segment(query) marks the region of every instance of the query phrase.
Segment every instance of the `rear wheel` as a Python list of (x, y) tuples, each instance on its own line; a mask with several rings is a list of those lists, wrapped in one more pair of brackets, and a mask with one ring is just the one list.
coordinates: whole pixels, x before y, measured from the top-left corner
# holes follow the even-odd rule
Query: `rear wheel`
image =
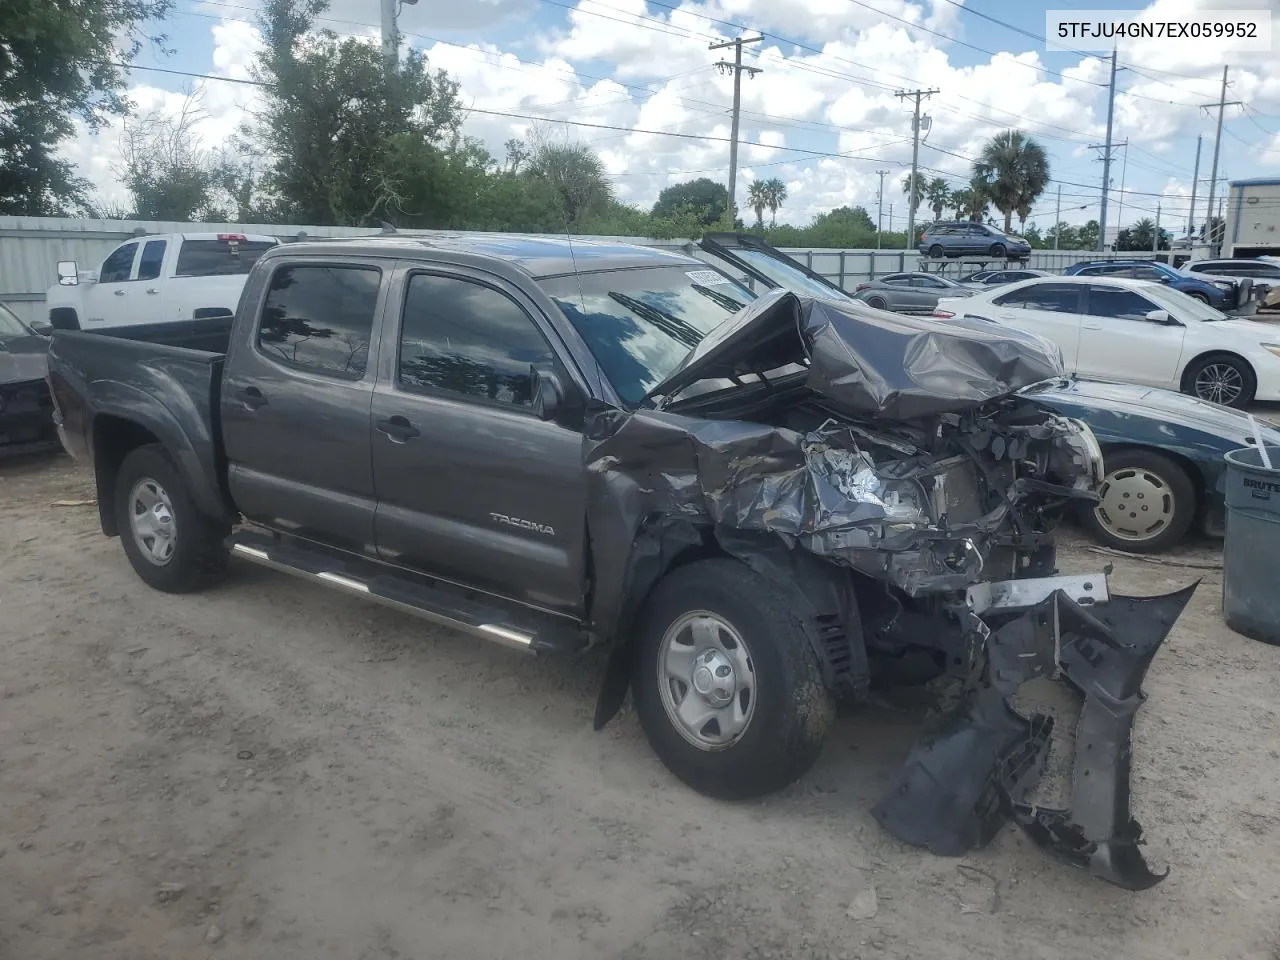
[(1193, 523), (1198, 501), (1194, 482), (1183, 467), (1168, 457), (1151, 450), (1129, 449), (1116, 451), (1105, 456), (1105, 477), (1099, 489), (1100, 502), (1084, 514), (1084, 524), (1095, 540), (1111, 548), (1140, 553), (1156, 553), (1172, 547), (1183, 539)]
[(823, 683), (819, 662), (784, 590), (735, 560), (715, 559), (680, 567), (658, 584), (646, 605), (640, 622), (633, 688), (638, 718), (655, 752), (674, 775), (699, 792), (722, 799), (745, 799), (778, 790), (801, 776), (817, 758), (834, 715), (834, 699)]
[(1243, 359), (1227, 354), (1218, 354), (1199, 358), (1188, 367), (1183, 377), (1183, 391), (1200, 399), (1230, 407), (1243, 408), (1252, 401), (1256, 388), (1256, 378), (1250, 366)]
[(938, 244), (935, 244), (928, 249), (928, 256), (931, 258), (942, 258), (944, 254), (942, 246)]
[(209, 583), (225, 571), (227, 555), (222, 543), (228, 531), (226, 527), (201, 514), (192, 501), (185, 482), (162, 445), (150, 444), (134, 449), (125, 457), (118, 471), (115, 492), (115, 509), (118, 529), (124, 549), (135, 571), (148, 585), (165, 592), (189, 592)]
[(882, 297), (871, 297), (866, 300), (867, 305), (873, 308), (881, 310), (887, 309), (887, 303)]

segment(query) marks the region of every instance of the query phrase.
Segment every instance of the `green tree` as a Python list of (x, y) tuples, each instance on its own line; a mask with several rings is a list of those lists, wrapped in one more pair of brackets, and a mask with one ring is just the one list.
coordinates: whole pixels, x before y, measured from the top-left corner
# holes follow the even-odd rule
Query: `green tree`
[(576, 142), (556, 142), (544, 137), (536, 142), (529, 160), (527, 176), (550, 186), (559, 200), (564, 229), (581, 229), (582, 221), (590, 217), (598, 217), (609, 209), (613, 198), (613, 191), (600, 158), (587, 144)]
[(778, 210), (787, 198), (788, 194), (786, 186), (782, 179), (772, 178), (764, 182), (766, 203), (771, 213), (771, 226), (776, 225), (776, 218)]
[(1004, 230), (1009, 233), (1013, 214), (1023, 208), (1028, 210), (1043, 192), (1050, 180), (1050, 169), (1047, 155), (1042, 146), (1019, 130), (1007, 130), (997, 134), (984, 146), (979, 159), (974, 165), (974, 175), (984, 183), (989, 199), (1004, 216)]
[(1098, 220), (1090, 220), (1082, 227), (1078, 228), (1075, 232), (1076, 249), (1087, 251), (1096, 250), (1099, 238), (1100, 226)]
[(902, 191), (908, 198), (908, 204), (913, 205), (917, 210), (923, 205), (926, 194), (926, 182), (918, 173), (913, 175), (909, 173), (902, 180)]
[(925, 201), (934, 214), (935, 221), (941, 219), (943, 210), (951, 200), (951, 192), (945, 180), (940, 177), (935, 177), (925, 186)]
[(695, 180), (671, 185), (662, 190), (650, 214), (655, 218), (670, 218), (679, 208), (692, 208), (698, 211), (699, 220), (705, 225), (721, 222), (729, 208), (728, 189), (721, 183), (704, 177)]
[(755, 212), (757, 219), (757, 227), (763, 230), (763, 211), (769, 205), (768, 186), (765, 180), (756, 179), (748, 187), (748, 206)]
[(0, 23), (0, 214), (33, 216), (57, 214), (85, 206), (88, 185), (58, 153), (61, 144), (75, 134), (77, 118), (93, 129), (101, 128), (111, 116), (125, 113), (129, 104), (123, 94), (125, 71), (113, 63), (130, 61), (149, 38), (162, 47), (164, 37), (145, 37), (143, 26), (167, 15), (173, 0), (4, 0)]
[(121, 146), (121, 163), (116, 172), (120, 181), (131, 194), (133, 219), (168, 221), (218, 221), (230, 219), (240, 213), (240, 197), (234, 185), (236, 174), (233, 161), (205, 148), (195, 129), (203, 115), (201, 107), (202, 90), (188, 94), (176, 115), (157, 110), (125, 117)]
[(329, 0), (267, 0), (259, 22), (266, 50), (254, 70), (255, 78), (266, 84), (264, 106), (245, 126), (244, 133), (252, 147), (267, 158), (262, 182), (279, 218), (301, 223), (371, 225), (407, 210), (410, 195), (422, 196), (405, 177), (407, 150), (418, 151), (408, 168), (417, 169), (455, 145), (462, 115), (455, 82), (442, 72), (430, 72), (424, 55), (412, 50), (388, 75), (379, 47), (360, 40), (313, 29), (315, 19), (327, 9)]

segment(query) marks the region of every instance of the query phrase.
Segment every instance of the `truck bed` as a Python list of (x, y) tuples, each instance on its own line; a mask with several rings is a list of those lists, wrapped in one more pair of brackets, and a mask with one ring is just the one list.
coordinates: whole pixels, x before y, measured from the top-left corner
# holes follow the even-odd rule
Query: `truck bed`
[[(119, 327), (101, 331), (55, 331), (49, 349), (48, 379), (55, 403), (55, 418), (64, 447), (76, 458), (93, 462), (96, 445), (115, 431), (143, 431), (165, 446), (190, 484), (193, 498), (208, 516), (225, 515), (229, 509), (222, 481), (225, 465), (219, 417), (222, 369), (230, 334), (230, 318), (209, 320)], [(97, 462), (98, 506), (105, 531), (113, 533), (114, 464)]]

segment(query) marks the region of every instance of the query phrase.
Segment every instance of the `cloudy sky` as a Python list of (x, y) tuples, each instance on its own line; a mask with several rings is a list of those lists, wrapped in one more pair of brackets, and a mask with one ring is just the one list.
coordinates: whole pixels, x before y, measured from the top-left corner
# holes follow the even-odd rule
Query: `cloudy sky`
[[(862, 204), (876, 217), (880, 170), (885, 170), (884, 225), (904, 226), (905, 200), (900, 184), (911, 160), (910, 103), (894, 95), (900, 90), (938, 89), (924, 104), (931, 125), (919, 151), (922, 170), (959, 186), (986, 137), (1009, 126), (1024, 129), (1041, 141), (1051, 158), (1054, 180), (1031, 217), (1044, 228), (1053, 223), (1060, 186), (1062, 218), (1075, 223), (1098, 216), (1101, 165), (1090, 145), (1104, 140), (1109, 66), (1103, 54), (1044, 49), (1045, 8), (1098, 8), (1096, 0), (641, 0), (420, 0), (400, 12), (404, 39), (457, 79), (470, 113), (465, 127), (500, 156), (506, 138), (526, 134), (533, 123), (480, 110), (550, 119), (601, 153), (620, 199), (647, 207), (665, 185), (699, 176), (726, 178), (732, 79), (717, 71), (710, 44), (743, 33), (765, 37), (746, 49), (745, 62), (764, 71), (744, 84), (738, 199), (753, 178), (779, 177), (790, 192), (780, 218), (800, 224), (832, 206)], [(1280, 56), (1223, 50), (1208, 41), (1148, 41), (1120, 52), (1114, 138), (1128, 143), (1113, 166), (1110, 221), (1128, 223), (1161, 207), (1163, 226), (1186, 225), (1198, 134), (1203, 136), (1197, 222), (1204, 217), (1216, 114), (1198, 106), (1218, 99), (1223, 65), (1230, 66), (1228, 99), (1243, 102), (1226, 110), (1218, 179), (1280, 176)], [(180, 0), (164, 28), (176, 56), (141, 55), (138, 65), (245, 79), (257, 49), (256, 0)], [(202, 138), (211, 146), (231, 135), (256, 91), (250, 86), (139, 69), (132, 72), (130, 95), (141, 108), (175, 109), (192, 83), (203, 88)], [(68, 153), (106, 199), (124, 199), (111, 171), (118, 162), (118, 125), (69, 145)], [(1186, 20), (1205, 10), (1255, 8), (1276, 12), (1280, 0), (1112, 0), (1110, 8), (1140, 11), (1155, 20)], [(377, 36), (380, 0), (334, 0), (322, 25), (344, 35)], [(571, 125), (569, 121), (651, 132), (628, 132)]]

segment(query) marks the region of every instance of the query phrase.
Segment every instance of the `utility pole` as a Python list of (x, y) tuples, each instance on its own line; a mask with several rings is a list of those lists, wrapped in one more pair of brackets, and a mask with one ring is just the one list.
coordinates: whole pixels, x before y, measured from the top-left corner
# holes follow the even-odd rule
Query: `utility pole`
[(1197, 136), (1197, 146), (1190, 200), (1190, 210), (1188, 220), (1187, 233), (1190, 238), (1194, 233), (1194, 216), (1196, 203), (1202, 140), (1202, 136)]
[(750, 78), (764, 71), (760, 68), (742, 65), (742, 48), (744, 44), (761, 42), (764, 36), (757, 36), (753, 38), (738, 37), (733, 40), (709, 45), (710, 51), (734, 47), (734, 62), (723, 60), (716, 63), (716, 67), (723, 73), (732, 71), (734, 84), (730, 150), (730, 163), (728, 189), (730, 211), (736, 216), (736, 184), (742, 73), (746, 72)]
[[(1208, 109), (1216, 106), (1218, 110), (1217, 123), (1208, 197), (1208, 213), (1207, 224), (1209, 228), (1207, 239), (1211, 246), (1211, 255), (1217, 255), (1217, 246), (1214, 240), (1213, 223), (1213, 212), (1225, 106), (1229, 103), (1225, 100), (1228, 84), (1228, 66), (1224, 64), (1220, 98), (1217, 104), (1201, 104), (1202, 109)], [(1232, 101), (1229, 105), (1241, 105), (1241, 101)]]
[(1123, 216), (1124, 196), (1127, 177), (1127, 155), (1128, 141), (1127, 138), (1124, 142), (1115, 144), (1116, 149), (1123, 148), (1124, 152), (1122, 164), (1122, 173), (1119, 191), (1119, 198), (1117, 218), (1117, 231), (1123, 228), (1122, 218)]
[(883, 222), (883, 215), (884, 197), (883, 193), (884, 179), (891, 171), (885, 170), (877, 170), (876, 173), (880, 179), (878, 198), (877, 235), (877, 249), (881, 249), (881, 237)]
[(893, 231), (893, 204), (894, 203), (890, 202), (889, 207), (889, 232), (892, 233)]
[(906, 249), (910, 249), (913, 242), (918, 186), (918, 155), (920, 128), (920, 104), (923, 99), (941, 91), (937, 88), (928, 90), (899, 91), (894, 95), (900, 99), (912, 98), (914, 102), (913, 127), (913, 149), (909, 199), (908, 225), (906, 235), (907, 243)]
[(1105, 145), (1090, 145), (1090, 149), (1102, 149), (1103, 168), (1101, 202), (1099, 235), (1096, 250), (1101, 253), (1105, 248), (1107, 220), (1108, 193), (1110, 185), (1110, 166), (1112, 158), (1112, 139), (1117, 66), (1117, 54), (1114, 47), (1111, 62)]
[(1059, 249), (1060, 230), (1061, 218), (1061, 197), (1062, 189), (1059, 183), (1057, 190), (1057, 197), (1054, 230), (1054, 247), (1055, 251)]
[(1154, 260), (1159, 251), (1159, 246), (1161, 227), (1161, 204), (1158, 200), (1157, 204), (1155, 220), (1155, 227), (1152, 252)]
[(381, 28), (382, 50), (386, 74), (389, 80), (393, 74), (398, 64), (398, 48), (400, 35), (397, 24), (398, 10), (398, 5), (415, 5), (419, 0), (381, 0)]

